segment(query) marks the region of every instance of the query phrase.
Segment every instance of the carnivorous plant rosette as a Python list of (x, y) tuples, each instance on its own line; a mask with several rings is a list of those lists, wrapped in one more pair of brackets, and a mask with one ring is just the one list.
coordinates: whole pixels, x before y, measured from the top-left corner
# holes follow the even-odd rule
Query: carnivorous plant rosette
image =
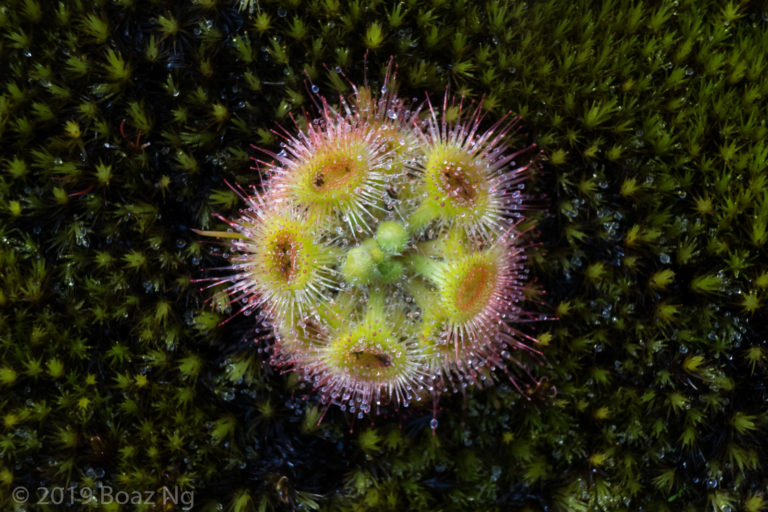
[(334, 404), (359, 415), (405, 405), (487, 380), (491, 369), (504, 368), (515, 351), (532, 349), (533, 338), (519, 332), (515, 325), (530, 318), (521, 308), (527, 279), (526, 256), (519, 227), (526, 198), (523, 181), (534, 158), (519, 166), (514, 161), (533, 147), (513, 152), (505, 144), (517, 127), (518, 119), (506, 115), (483, 131), (483, 108), (445, 97), (442, 108), (406, 102), (385, 87), (377, 98), (368, 87), (361, 87), (335, 109), (317, 95), (319, 116), (294, 132), (280, 130), (280, 153), (265, 152), (272, 158), (262, 163), (268, 177), (261, 192), (242, 196), (248, 206), (237, 219), (227, 221), (233, 230), (201, 233), (222, 238), (231, 257), (227, 276), (209, 279), (235, 299), (246, 313), (255, 311), (273, 327), (275, 341), (272, 364), (300, 374), (328, 405)]

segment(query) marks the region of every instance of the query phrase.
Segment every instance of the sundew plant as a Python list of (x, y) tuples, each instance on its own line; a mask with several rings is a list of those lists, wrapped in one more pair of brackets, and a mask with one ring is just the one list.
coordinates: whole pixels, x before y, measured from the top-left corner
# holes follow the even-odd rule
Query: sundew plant
[(535, 339), (518, 331), (517, 325), (530, 319), (521, 306), (527, 276), (521, 210), (526, 204), (524, 177), (535, 159), (516, 160), (533, 152), (531, 147), (511, 152), (504, 142), (517, 130), (518, 119), (507, 115), (483, 129), (484, 113), (481, 105), (467, 105), (446, 95), (441, 107), (404, 101), (384, 85), (376, 98), (368, 86), (358, 89), (336, 109), (317, 94), (319, 116), (294, 131), (280, 130), (280, 151), (261, 163), (268, 177), (253, 195), (240, 193), (247, 206), (238, 218), (227, 220), (230, 230), (200, 232), (226, 240), (231, 263), (224, 277), (212, 278), (212, 285), (241, 305), (240, 311), (270, 325), (275, 338), (273, 364), (299, 373), (319, 394), (323, 403), (336, 404), (360, 417), (431, 397), (492, 380), (492, 370), (502, 369), (520, 390), (506, 360), (524, 369), (514, 352), (531, 350)]

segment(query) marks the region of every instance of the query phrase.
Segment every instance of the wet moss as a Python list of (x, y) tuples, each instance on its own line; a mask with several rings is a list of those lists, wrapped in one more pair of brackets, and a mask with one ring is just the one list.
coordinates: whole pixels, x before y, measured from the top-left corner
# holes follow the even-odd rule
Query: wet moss
[[(768, 6), (760, 2), (545, 2), (347, 2), (312, 0), (246, 2), (244, 11), (230, 1), (100, 0), (7, 0), (0, 9), (0, 410), (0, 502), (7, 507), (13, 487), (107, 485), (128, 491), (178, 487), (193, 492), (199, 510), (534, 510), (766, 510), (766, 349), (768, 207), (767, 82)], [(526, 191), (542, 196), (540, 207), (528, 212), (537, 225), (531, 271), (546, 292), (538, 312), (559, 317), (522, 327), (541, 339), (546, 362), (530, 369), (542, 382), (520, 394), (499, 374), (496, 385), (441, 400), (435, 437), (430, 430), (431, 404), (359, 424), (332, 409), (323, 417), (309, 390), (268, 367), (269, 333), (248, 317), (229, 318), (233, 306), (192, 280), (223, 260), (191, 230), (221, 227), (214, 213), (232, 214), (240, 205), (224, 182), (260, 185), (248, 156), (264, 157), (249, 144), (275, 149), (274, 123), (301, 122), (311, 104), (308, 79), (330, 97), (351, 92), (347, 80), (379, 86), (390, 55), (394, 56), (401, 95), (418, 97), (450, 91), (483, 101), (494, 118), (509, 110), (523, 117), (526, 141), (537, 142), (549, 159)]]

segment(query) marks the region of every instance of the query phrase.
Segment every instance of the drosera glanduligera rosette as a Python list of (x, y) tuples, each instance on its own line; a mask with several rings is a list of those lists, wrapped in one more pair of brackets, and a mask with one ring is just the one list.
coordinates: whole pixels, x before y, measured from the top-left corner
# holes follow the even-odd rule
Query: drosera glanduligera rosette
[(533, 318), (522, 308), (528, 276), (524, 238), (519, 229), (528, 197), (523, 192), (526, 173), (537, 159), (532, 145), (516, 152), (507, 147), (508, 138), (518, 129), (518, 119), (508, 115), (485, 127), (483, 106), (445, 96), (441, 106), (404, 101), (393, 92), (394, 80), (388, 72), (379, 96), (368, 87), (357, 88), (335, 108), (314, 92), (319, 115), (294, 131), (279, 129), (280, 150), (259, 163), (266, 178), (261, 191), (241, 195), (247, 205), (238, 218), (226, 220), (232, 229), (199, 233), (220, 238), (230, 256), (225, 276), (208, 279), (241, 306), (241, 311), (271, 325), (275, 340), (272, 364), (298, 373), (327, 405), (335, 404), (359, 416), (409, 406), (412, 401), (432, 397), (490, 381), (493, 369), (503, 369), (517, 388), (517, 379), (508, 371), (509, 361), (522, 367), (514, 353), (532, 351), (536, 340), (518, 330), (517, 325)]

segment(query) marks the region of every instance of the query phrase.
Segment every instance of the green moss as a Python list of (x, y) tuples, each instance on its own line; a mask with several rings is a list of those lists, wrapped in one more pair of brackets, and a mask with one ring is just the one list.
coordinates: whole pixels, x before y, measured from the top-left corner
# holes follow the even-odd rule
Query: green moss
[[(200, 510), (520, 510), (765, 510), (765, 473), (766, 325), (768, 215), (765, 128), (768, 27), (760, 2), (515, 2), (344, 2), (325, 0), (245, 2), (242, 12), (231, 1), (203, 1), (180, 7), (172, 2), (8, 0), (0, 10), (0, 383), (2, 393), (0, 504), (10, 509), (8, 488), (74, 485), (144, 491), (173, 486), (195, 491)], [(548, 364), (527, 363), (541, 383), (521, 395), (499, 374), (497, 386), (442, 398), (437, 408), (439, 428), (431, 435), (432, 403), (377, 419), (375, 425), (349, 424), (340, 412), (318, 408), (310, 390), (268, 368), (270, 337), (250, 316), (227, 319), (234, 307), (192, 281), (222, 263), (215, 246), (201, 243), (190, 228), (220, 229), (217, 217), (242, 206), (222, 181), (261, 186), (249, 156), (266, 159), (250, 143), (278, 152), (275, 121), (290, 127), (311, 104), (307, 76), (332, 100), (366, 78), (377, 91), (390, 55), (394, 57), (401, 96), (438, 99), (446, 89), (486, 103), (489, 122), (508, 110), (524, 117), (513, 145), (535, 140), (549, 159), (525, 190), (544, 197), (529, 214), (537, 221), (530, 272), (546, 291), (537, 312), (558, 317), (535, 325)]]

